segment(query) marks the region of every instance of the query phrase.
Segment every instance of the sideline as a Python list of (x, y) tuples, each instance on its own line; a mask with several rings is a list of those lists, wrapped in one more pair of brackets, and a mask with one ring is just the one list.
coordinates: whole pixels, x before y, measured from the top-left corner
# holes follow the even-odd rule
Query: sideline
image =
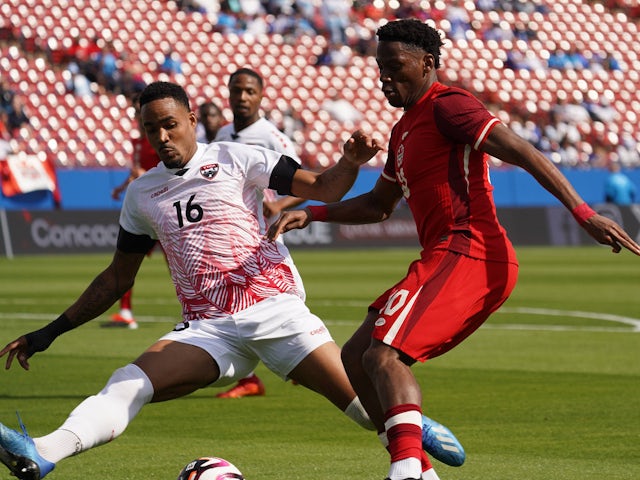
[[(545, 316), (569, 317), (607, 321), (629, 326), (631, 329), (620, 326), (614, 327), (577, 326), (559, 325), (511, 324), (495, 324), (485, 323), (481, 328), (485, 329), (500, 330), (563, 331), (578, 331), (640, 333), (640, 319), (612, 314), (604, 313), (554, 309), (522, 307), (513, 308), (503, 307), (494, 314), (521, 314)], [(50, 320), (56, 317), (58, 313), (47, 314), (31, 313), (6, 313), (0, 312), (0, 320), (6, 319), (23, 320)], [(179, 318), (175, 316), (166, 317), (162, 316), (136, 316), (136, 321), (144, 323), (167, 323), (174, 324), (179, 322)], [(339, 302), (319, 301), (308, 303), (325, 306), (344, 306), (364, 308), (368, 306), (368, 302)], [(326, 326), (350, 326), (359, 325), (360, 321), (350, 321), (331, 319), (324, 319)], [(102, 317), (98, 317), (94, 322), (100, 322)], [(102, 321), (108, 319), (105, 314)]]
[(626, 324), (632, 326), (634, 332), (640, 332), (640, 319), (612, 314), (592, 312), (565, 310), (522, 307), (515, 308), (503, 307), (494, 313), (503, 314), (513, 313), (549, 316), (565, 316), (577, 318), (591, 319), (608, 321)]

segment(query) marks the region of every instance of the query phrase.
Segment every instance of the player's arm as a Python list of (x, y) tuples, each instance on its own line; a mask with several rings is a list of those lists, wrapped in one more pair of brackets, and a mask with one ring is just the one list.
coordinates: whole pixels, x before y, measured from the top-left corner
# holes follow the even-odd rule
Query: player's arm
[(519, 136), (502, 124), (498, 124), (492, 130), (482, 146), (483, 151), (507, 163), (521, 167), (529, 173), (548, 191), (567, 207), (573, 214), (576, 219), (595, 240), (602, 244), (608, 245), (612, 247), (613, 252), (617, 253), (624, 247), (640, 256), (640, 246), (615, 222), (591, 210), (558, 168), (530, 143)]
[(347, 141), (344, 145), (343, 156), (336, 164), (320, 173), (299, 169), (294, 174), (291, 184), (290, 193), (300, 198), (329, 202), (334, 202), (340, 200), (352, 186), (357, 176), (360, 166), (364, 164), (383, 149), (378, 141), (358, 130)]
[(148, 236), (137, 236), (130, 234), (121, 229), (118, 241), (118, 247), (109, 266), (97, 276), (74, 303), (69, 307), (55, 320), (44, 327), (20, 337), (6, 345), (0, 352), (0, 357), (7, 355), (5, 368), (9, 370), (14, 357), (25, 370), (29, 369), (28, 359), (35, 353), (46, 350), (58, 336), (99, 316), (115, 303), (121, 296), (133, 286), (135, 277), (147, 252), (154, 242)]
[(274, 201), (263, 201), (263, 213), (266, 218), (274, 217), (278, 215), (282, 212), (296, 207), (305, 202), (306, 199), (293, 196), (285, 196)]
[(347, 224), (364, 224), (381, 222), (390, 217), (402, 197), (402, 191), (398, 185), (381, 177), (371, 191), (356, 197), (342, 201), (325, 205), (308, 207), (303, 210), (292, 210), (284, 212), (279, 219), (270, 226), (267, 236), (271, 241), (275, 240), (279, 235), (293, 229), (305, 228), (312, 221), (320, 221)]

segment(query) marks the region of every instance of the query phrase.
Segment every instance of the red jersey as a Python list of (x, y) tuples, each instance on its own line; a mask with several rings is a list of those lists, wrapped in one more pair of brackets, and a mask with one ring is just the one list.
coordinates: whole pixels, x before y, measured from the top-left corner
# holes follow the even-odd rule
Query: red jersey
[(132, 140), (133, 148), (133, 165), (138, 166), (147, 171), (156, 166), (160, 161), (159, 157), (144, 134), (137, 138)]
[(476, 258), (517, 263), (513, 248), (497, 218), (488, 171), (487, 155), (479, 150), (491, 130), (499, 121), (469, 92), (435, 82), (417, 103), (404, 113), (392, 130), (387, 161), (382, 174), (384, 179), (399, 184), (413, 215), (423, 250), (446, 249)]

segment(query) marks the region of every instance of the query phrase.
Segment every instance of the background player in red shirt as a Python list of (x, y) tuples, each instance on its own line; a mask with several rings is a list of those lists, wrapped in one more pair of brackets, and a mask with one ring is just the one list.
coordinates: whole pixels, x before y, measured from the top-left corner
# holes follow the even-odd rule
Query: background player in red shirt
[(497, 218), (487, 166), (488, 155), (523, 168), (570, 210), (576, 219), (595, 240), (611, 247), (616, 254), (624, 247), (640, 256), (640, 248), (618, 224), (594, 212), (581, 198), (560, 171), (540, 152), (505, 126), (468, 92), (440, 84), (437, 80), (442, 39), (435, 29), (415, 19), (405, 19), (388, 23), (378, 30), (377, 60), (383, 92), (391, 105), (404, 109), (405, 113), (392, 130), (387, 162), (381, 177), (371, 191), (358, 197), (329, 205), (309, 207), (302, 211), (285, 212), (269, 233), (271, 239), (292, 228), (303, 228), (312, 220), (356, 224), (380, 222), (388, 218), (403, 196), (413, 214), (422, 248), (421, 258), (411, 264), (406, 277), (373, 302), (365, 321), (343, 348), (342, 357), (351, 382), (377, 428), (381, 439), (391, 455), (390, 480), (439, 479), (421, 448), (422, 392), (410, 368), (417, 361), (425, 361), (448, 351), (477, 329), (508, 297), (516, 282), (518, 266), (514, 250)]
[[(137, 96), (132, 99), (132, 105), (135, 110), (135, 117), (138, 127), (140, 133), (139, 137), (132, 139), (133, 151), (132, 165), (129, 175), (122, 184), (112, 190), (112, 198), (118, 201), (129, 184), (148, 170), (156, 166), (160, 160), (156, 152), (148, 140), (145, 134), (141, 123), (140, 112), (139, 97)], [(132, 289), (126, 292), (121, 298), (119, 304), (119, 311), (111, 316), (111, 321), (105, 324), (105, 326), (125, 327), (131, 329), (137, 329), (138, 325), (133, 315), (132, 306)]]

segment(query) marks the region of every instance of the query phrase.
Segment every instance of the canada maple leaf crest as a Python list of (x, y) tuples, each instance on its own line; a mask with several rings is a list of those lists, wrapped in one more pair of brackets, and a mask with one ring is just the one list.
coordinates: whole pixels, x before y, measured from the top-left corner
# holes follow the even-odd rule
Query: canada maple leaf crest
[(200, 174), (205, 178), (209, 180), (213, 179), (217, 174), (219, 170), (219, 165), (217, 164), (210, 164), (200, 167)]

